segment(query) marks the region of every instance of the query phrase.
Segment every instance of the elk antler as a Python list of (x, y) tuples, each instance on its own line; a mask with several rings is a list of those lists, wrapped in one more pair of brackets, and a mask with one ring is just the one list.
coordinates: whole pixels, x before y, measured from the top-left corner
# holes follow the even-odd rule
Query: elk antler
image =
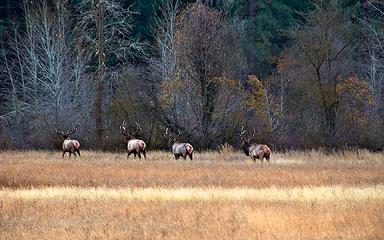
[(137, 135), (139, 131), (143, 131), (139, 124), (136, 122), (135, 121), (136, 126), (136, 129), (134, 129), (132, 134), (133, 136)]
[(245, 126), (242, 126), (239, 136), (240, 136), (242, 141), (244, 141), (248, 142), (260, 133), (259, 130), (257, 133), (255, 129), (254, 127), (253, 130), (252, 136), (251, 136), (247, 138), (244, 135), (246, 131), (244, 127)]
[(171, 144), (171, 143), (176, 141), (176, 138), (173, 133), (170, 133), (169, 128), (166, 128), (165, 131), (166, 132), (162, 135), (166, 138), (164, 139), (167, 139), (169, 144)]
[(255, 137), (256, 136), (260, 134), (260, 131), (256, 132), (255, 128), (253, 128), (253, 132), (251, 137), (248, 138), (248, 142), (249, 141)]
[(246, 131), (244, 128), (244, 125), (243, 127), (242, 125), (241, 130), (239, 135), (242, 136), (243, 136)]
[(178, 130), (178, 135), (179, 137), (182, 133), (183, 135), (183, 130), (182, 132), (179, 128)]
[(127, 126), (127, 124), (124, 120), (120, 126), (121, 131), (124, 136), (127, 136), (126, 132)]
[(70, 135), (74, 133), (77, 129), (77, 127), (76, 127), (70, 132), (71, 131), (67, 131), (66, 135)]
[(166, 138), (168, 138), (169, 133), (169, 129), (167, 128), (166, 127), (165, 133), (162, 135)]
[(136, 122), (135, 121), (136, 127), (136, 131), (140, 131), (138, 130), (143, 131), (139, 124)]
[(56, 134), (65, 135), (63, 131), (59, 131), (58, 129), (55, 129)]
[(244, 135), (246, 131), (244, 125), (243, 127), (242, 125), (241, 130), (239, 135), (242, 141), (245, 142), (248, 140), (244, 137)]

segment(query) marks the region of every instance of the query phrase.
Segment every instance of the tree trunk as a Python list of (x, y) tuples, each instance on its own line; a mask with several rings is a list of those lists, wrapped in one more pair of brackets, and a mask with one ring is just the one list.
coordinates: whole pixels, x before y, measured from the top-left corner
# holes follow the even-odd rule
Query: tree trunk
[(104, 35), (103, 37), (104, 29), (104, 7), (100, 0), (96, 6), (97, 10), (97, 21), (98, 43), (98, 69), (96, 83), (96, 89), (95, 112), (95, 119), (96, 135), (96, 139), (98, 147), (102, 146), (103, 129), (102, 116), (102, 101), (103, 85), (105, 73), (105, 66), (104, 43)]
[(326, 126), (328, 133), (327, 131), (328, 136), (326, 137), (330, 138), (334, 136), (335, 135), (336, 125), (336, 103), (335, 103), (330, 106), (325, 107), (325, 111), (326, 123), (325, 121)]
[[(258, 8), (256, 0), (248, 0), (249, 14), (249, 18), (251, 26), (251, 28), (254, 28), (256, 24), (256, 17)], [(256, 70), (256, 55), (255, 50), (253, 47), (248, 53), (249, 70), (249, 74), (255, 74)], [(254, 44), (256, 40), (254, 35), (252, 34), (252, 30), (251, 32), (252, 36), (250, 36), (252, 44)]]
[(11, 18), (11, 10), (10, 12), (11, 6), (11, 0), (7, 0), (6, 3), (6, 7), (5, 5), (6, 11), (6, 16), (5, 18), (8, 22)]
[(258, 9), (256, 0), (250, 0), (248, 1), (249, 7), (249, 17), (252, 22), (255, 22), (257, 12), (257, 8)]

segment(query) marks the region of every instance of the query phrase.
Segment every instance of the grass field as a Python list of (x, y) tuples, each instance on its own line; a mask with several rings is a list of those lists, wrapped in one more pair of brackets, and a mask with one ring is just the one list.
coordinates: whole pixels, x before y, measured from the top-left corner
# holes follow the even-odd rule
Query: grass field
[(28, 151), (24, 152), (0, 152), (0, 239), (384, 239), (384, 154), (365, 151), (337, 153), (328, 155), (316, 151), (302, 152), (273, 153), (271, 163), (253, 162), (240, 153), (221, 154), (214, 152), (196, 153), (194, 161), (174, 160), (169, 152), (149, 152), (147, 160), (127, 159), (124, 153), (83, 152), (81, 158), (61, 158), (60, 152)]

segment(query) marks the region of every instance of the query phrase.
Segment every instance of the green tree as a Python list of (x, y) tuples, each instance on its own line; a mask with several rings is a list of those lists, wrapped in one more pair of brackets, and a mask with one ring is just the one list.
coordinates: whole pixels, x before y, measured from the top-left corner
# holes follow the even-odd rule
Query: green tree
[(276, 0), (272, 1), (268, 0), (240, 0), (233, 3), (229, 8), (229, 12), (232, 18), (239, 18), (243, 29), (243, 46), (244, 50), (247, 54), (247, 61), (249, 66), (248, 73), (257, 75), (261, 78), (268, 76), (275, 69), (275, 57), (280, 54), (287, 41), (287, 31), (298, 22), (301, 17), (297, 12), (306, 11), (309, 7), (308, 1), (304, 1), (290, 0), (292, 1)]

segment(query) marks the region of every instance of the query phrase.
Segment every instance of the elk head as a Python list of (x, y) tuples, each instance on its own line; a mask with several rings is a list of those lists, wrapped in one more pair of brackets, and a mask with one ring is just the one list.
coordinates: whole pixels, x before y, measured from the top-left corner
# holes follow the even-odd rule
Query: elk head
[(169, 131), (169, 128), (166, 128), (164, 135), (163, 133), (164, 138), (168, 140), (168, 145), (170, 145), (176, 141), (176, 137), (172, 136), (171, 135)]
[(257, 132), (257, 134), (255, 129), (253, 129), (252, 135), (247, 137), (244, 135), (246, 132), (246, 131), (243, 125), (242, 127), (239, 135), (240, 137), (242, 142), (241, 145), (245, 153), (249, 152), (250, 142), (256, 135), (260, 134), (260, 132)]
[(55, 130), (57, 134), (62, 135), (64, 140), (67, 139), (71, 138), (70, 137), (70, 135), (72, 135), (77, 129), (77, 127), (76, 127), (71, 131), (65, 131), (67, 132), (57, 130), (57, 129)]
[(183, 132), (178, 129), (178, 131), (177, 135), (173, 134), (172, 135), (169, 131), (169, 128), (166, 128), (165, 133), (163, 135), (167, 140), (168, 138), (168, 145), (171, 145), (175, 143), (176, 141), (177, 143), (177, 139)]
[(136, 121), (135, 123), (135, 127), (130, 131), (126, 122), (124, 120), (120, 126), (120, 129), (122, 133), (125, 137), (126, 138), (125, 141), (127, 141), (133, 137), (134, 138), (136, 138), (138, 134), (139, 131), (143, 131), (139, 124)]

